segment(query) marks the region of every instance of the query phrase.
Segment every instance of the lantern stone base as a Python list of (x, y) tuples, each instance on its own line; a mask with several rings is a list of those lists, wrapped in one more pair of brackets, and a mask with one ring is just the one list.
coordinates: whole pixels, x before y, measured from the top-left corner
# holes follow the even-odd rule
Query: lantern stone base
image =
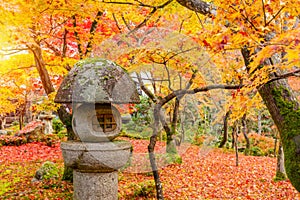
[(131, 143), (124, 141), (115, 141), (95, 143), (71, 141), (61, 142), (61, 147), (65, 166), (71, 167), (73, 169), (74, 199), (77, 200), (118, 200), (118, 174), (117, 170), (124, 166), (127, 162), (130, 156)]
[(76, 200), (117, 200), (118, 198), (118, 173), (119, 172), (115, 171), (108, 173), (87, 173), (81, 172), (74, 170), (73, 175), (74, 188), (74, 192), (73, 199)]

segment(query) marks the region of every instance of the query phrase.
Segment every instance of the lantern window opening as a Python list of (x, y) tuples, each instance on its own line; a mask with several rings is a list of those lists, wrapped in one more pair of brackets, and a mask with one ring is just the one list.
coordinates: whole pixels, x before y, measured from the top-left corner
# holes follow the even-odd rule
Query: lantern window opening
[(114, 118), (113, 114), (101, 114), (97, 113), (94, 117), (92, 121), (92, 125), (94, 130), (97, 131), (99, 131), (100, 127), (102, 129), (104, 133), (109, 132), (110, 132), (116, 129), (117, 125), (117, 124)]

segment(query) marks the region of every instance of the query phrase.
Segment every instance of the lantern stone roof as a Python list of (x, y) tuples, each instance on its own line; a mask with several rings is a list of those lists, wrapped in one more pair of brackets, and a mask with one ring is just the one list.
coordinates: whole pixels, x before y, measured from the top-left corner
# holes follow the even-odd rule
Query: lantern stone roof
[(139, 103), (140, 101), (136, 86), (128, 74), (124, 69), (113, 62), (109, 60), (98, 58), (90, 58), (77, 62), (68, 74), (64, 79), (58, 90), (57, 94), (54, 101), (57, 103), (127, 103)]

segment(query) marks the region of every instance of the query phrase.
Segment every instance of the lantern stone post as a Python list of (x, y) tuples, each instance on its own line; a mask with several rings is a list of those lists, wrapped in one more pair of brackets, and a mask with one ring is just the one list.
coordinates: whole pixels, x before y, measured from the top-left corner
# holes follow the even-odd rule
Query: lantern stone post
[(55, 102), (68, 104), (72, 103), (72, 127), (79, 141), (72, 141), (62, 142), (61, 147), (65, 165), (74, 169), (73, 174), (74, 193), (73, 198), (77, 200), (113, 200), (117, 199), (118, 191), (118, 169), (122, 168), (128, 161), (130, 154), (131, 145), (128, 141), (115, 140), (121, 129), (121, 117), (119, 111), (113, 104), (139, 103), (139, 97), (134, 83), (124, 69), (112, 62), (108, 60), (96, 58), (80, 61), (76, 64), (64, 79), (56, 95)]

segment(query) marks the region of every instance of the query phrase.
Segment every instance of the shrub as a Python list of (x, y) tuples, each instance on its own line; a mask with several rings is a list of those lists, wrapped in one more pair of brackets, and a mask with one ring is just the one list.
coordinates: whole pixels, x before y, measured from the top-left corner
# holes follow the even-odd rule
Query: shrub
[(1, 146), (19, 146), (23, 144), (26, 144), (27, 142), (27, 141), (26, 137), (22, 136), (18, 137), (20, 136), (3, 135), (1, 135), (0, 138), (0, 142)]
[(264, 154), (264, 153), (258, 146), (254, 146), (250, 148), (250, 155), (257, 156), (263, 156)]
[(54, 131), (54, 132), (58, 134), (60, 132), (65, 129), (64, 125), (59, 118), (53, 118), (52, 123), (52, 127)]
[[(274, 150), (275, 140), (271, 137), (269, 137), (255, 133), (249, 133), (248, 136), (251, 144), (250, 155), (261, 156), (273, 156), (274, 154)], [(246, 144), (246, 142), (244, 136), (240, 135), (239, 138), (239, 143), (243, 146), (247, 145)]]
[(147, 181), (141, 182), (137, 184), (132, 184), (131, 186), (133, 189), (133, 197), (137, 197), (154, 198), (155, 196), (155, 184), (153, 180), (149, 180)]
[(199, 146), (203, 144), (206, 138), (205, 139), (205, 135), (196, 135), (194, 138), (192, 143)]
[(56, 143), (59, 141), (59, 137), (55, 134), (48, 134), (46, 135), (42, 135), (40, 139), (41, 142), (45, 142), (47, 146), (51, 147)]
[(286, 180), (287, 178), (285, 174), (279, 171), (278, 172), (277, 170), (276, 175), (274, 179), (275, 182), (280, 181)]
[(49, 134), (47, 135), (42, 135), (39, 137), (32, 138), (29, 140), (23, 135), (17, 136), (5, 135), (1, 135), (0, 138), (0, 146), (18, 146), (31, 142), (37, 142), (39, 141), (47, 143), (45, 144), (51, 147), (52, 146), (59, 141), (59, 139), (57, 135), (53, 134)]
[(33, 181), (46, 179), (58, 178), (59, 176), (59, 170), (56, 165), (53, 162), (47, 161), (45, 162), (44, 162), (40, 168), (36, 171)]
[(62, 130), (56, 134), (60, 140), (61, 139), (62, 139), (68, 136), (67, 131), (67, 129), (64, 129)]

